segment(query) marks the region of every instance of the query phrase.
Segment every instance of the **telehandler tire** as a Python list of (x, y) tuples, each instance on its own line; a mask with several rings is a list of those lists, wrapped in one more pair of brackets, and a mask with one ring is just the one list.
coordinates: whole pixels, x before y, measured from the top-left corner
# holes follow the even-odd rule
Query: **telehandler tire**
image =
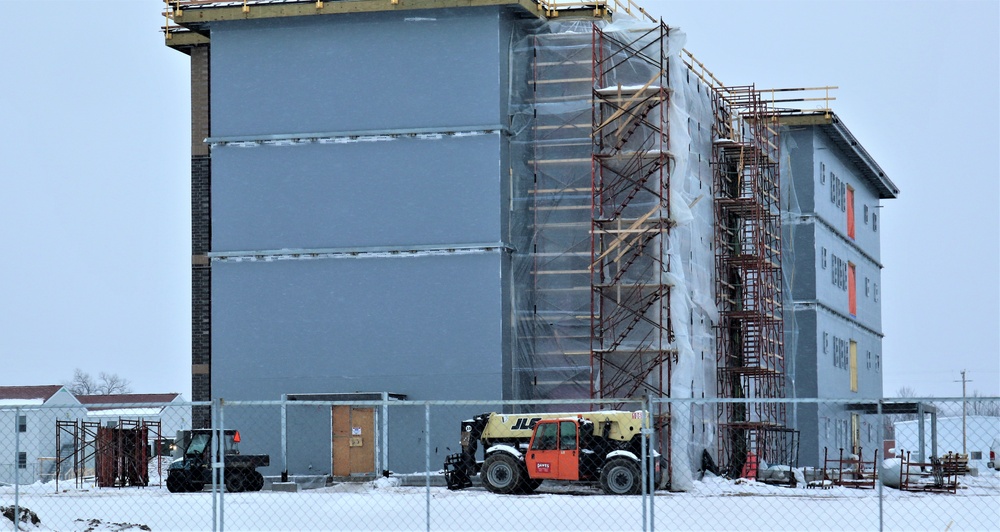
[(602, 470), (600, 478), (600, 482), (603, 492), (610, 495), (635, 495), (641, 493), (641, 477), (639, 469), (637, 465), (634, 461), (627, 458), (613, 458), (607, 462)]
[(533, 494), (538, 487), (542, 484), (543, 480), (539, 479), (534, 479), (528, 478), (527, 474), (525, 474), (521, 484), (515, 492), (515, 493), (524, 495), (528, 495)]
[(501, 494), (514, 494), (524, 489), (524, 481), (529, 480), (522, 464), (514, 457), (500, 452), (496, 452), (485, 459), (481, 473), (483, 485), (491, 492)]

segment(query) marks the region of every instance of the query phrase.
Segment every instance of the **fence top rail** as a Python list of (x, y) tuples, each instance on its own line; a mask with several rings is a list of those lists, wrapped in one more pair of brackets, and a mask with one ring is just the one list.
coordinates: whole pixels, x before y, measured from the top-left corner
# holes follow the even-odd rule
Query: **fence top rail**
[(330, 401), (318, 400), (314, 401), (294, 400), (278, 401), (260, 400), (221, 400), (224, 406), (257, 406), (292, 405), (313, 406), (320, 405), (343, 406), (381, 406), (385, 405), (398, 406), (488, 406), (492, 405), (505, 406), (528, 405), (578, 405), (587, 403), (595, 405), (633, 405), (640, 407), (645, 403), (647, 399), (575, 399), (543, 400), (440, 400), (400, 400), (391, 398), (387, 400), (339, 401)]
[(33, 405), (6, 405), (0, 404), (0, 411), (9, 411), (18, 410), (22, 411), (37, 410), (86, 410), (97, 413), (103, 411), (133, 409), (166, 409), (203, 406), (210, 407), (214, 403), (205, 401), (189, 402), (173, 401), (169, 402), (103, 403), (83, 404), (73, 403)]
[(979, 396), (975, 397), (930, 397), (865, 399), (857, 398), (668, 398), (592, 399), (504, 400), (498, 399), (458, 400), (403, 400), (391, 398), (387, 400), (341, 401), (317, 400), (313, 401), (299, 400), (227, 400), (223, 398), (212, 401), (149, 403), (62, 404), (36, 405), (0, 405), (0, 412), (47, 410), (86, 409), (93, 415), (99, 415), (103, 411), (134, 409), (173, 409), (197, 407), (210, 407), (220, 404), (224, 406), (278, 406), (282, 405), (379, 406), (387, 405), (394, 406), (546, 406), (590, 404), (598, 408), (603, 405), (606, 409), (627, 409), (633, 407), (641, 408), (650, 401), (655, 404), (795, 404), (890, 405), (921, 403), (959, 403), (1000, 402), (1000, 396)]

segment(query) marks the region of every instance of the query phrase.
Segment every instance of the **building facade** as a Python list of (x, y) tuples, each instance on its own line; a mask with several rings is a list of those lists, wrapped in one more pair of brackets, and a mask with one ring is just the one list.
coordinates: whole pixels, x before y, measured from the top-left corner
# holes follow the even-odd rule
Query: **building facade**
[[(56, 467), (55, 459), (57, 455), (56, 440), (56, 421), (62, 419), (75, 419), (86, 415), (86, 410), (74, 396), (62, 385), (42, 385), (38, 386), (0, 386), (0, 427), (5, 427), (0, 433), (0, 483), (11, 484), (16, 481), (25, 484), (53, 478)], [(72, 442), (67, 448), (72, 451)]]
[[(868, 276), (869, 295), (878, 285), (877, 234), (838, 238), (845, 212), (817, 206), (819, 185), (800, 192), (817, 197), (805, 210), (783, 217), (768, 188), (778, 182), (776, 141), (760, 128), (768, 106), (751, 87), (732, 92), (682, 59), (683, 35), (663, 24), (598, 9), (550, 13), (534, 0), (500, 0), (473, 7), (455, 0), (419, 7), (364, 2), (211, 4), (194, 2), (172, 12), (167, 44), (190, 55), (192, 78), (192, 399), (275, 400), (284, 397), (389, 397), (416, 400), (514, 400), (660, 397), (713, 398), (725, 391), (747, 399), (783, 396), (786, 356), (803, 374), (788, 385), (798, 397), (835, 396), (834, 374), (808, 372), (805, 347), (782, 354), (780, 269), (795, 268), (830, 275), (836, 252), (837, 287), (785, 300), (785, 331), (814, 322), (796, 341), (826, 333), (844, 360), (880, 363), (878, 312), (867, 306), (847, 308), (844, 287)], [(753, 432), (786, 434), (785, 416), (700, 405), (654, 413), (671, 463), (672, 487), (684, 489), (706, 452), (744, 457)], [(300, 403), (288, 408), (285, 419), (300, 446), (287, 454), (290, 473), (333, 474), (339, 418), (356, 415)], [(384, 464), (406, 472), (423, 466), (424, 417), (373, 410), (356, 416), (393, 433)], [(825, 162), (837, 176), (837, 206), (874, 207), (880, 194), (867, 187), (865, 170), (845, 154)], [(782, 143), (792, 161), (780, 173), (798, 174), (824, 150), (820, 125), (787, 123)], [(274, 457), (280, 446), (281, 412), (228, 413), (225, 420)], [(430, 421), (435, 464), (455, 449), (457, 422), (483, 408), (455, 409)], [(734, 185), (725, 231), (717, 231), (720, 179), (738, 183), (749, 157), (761, 182), (748, 199)], [(770, 271), (766, 294), (745, 290), (729, 278), (762, 270)], [(828, 254), (827, 268), (799, 257), (819, 240)], [(851, 372), (863, 394), (876, 393), (873, 373)], [(768, 324), (759, 343), (743, 326), (753, 321)], [(209, 409), (195, 408), (194, 426), (209, 425)], [(762, 243), (745, 229), (756, 222), (769, 231)], [(785, 239), (793, 252), (770, 243), (792, 222)], [(761, 218), (742, 212), (750, 198)], [(764, 306), (748, 321), (745, 305)], [(751, 120), (745, 118), (747, 97), (755, 101)], [(759, 264), (745, 262), (748, 253), (759, 253)], [(754, 359), (733, 365), (718, 358)], [(720, 321), (727, 321), (725, 339), (719, 339)], [(718, 263), (729, 269), (720, 281)]]
[[(785, 335), (789, 397), (875, 401), (882, 398), (882, 351), (880, 227), (881, 201), (898, 197), (899, 190), (835, 114), (818, 113), (782, 118), (783, 269), (785, 281)], [(881, 447), (875, 417), (850, 411), (845, 407), (801, 405), (794, 409), (793, 424), (800, 432), (800, 464), (818, 465), (826, 448), (835, 457), (842, 448), (847, 453), (863, 451), (866, 455)]]

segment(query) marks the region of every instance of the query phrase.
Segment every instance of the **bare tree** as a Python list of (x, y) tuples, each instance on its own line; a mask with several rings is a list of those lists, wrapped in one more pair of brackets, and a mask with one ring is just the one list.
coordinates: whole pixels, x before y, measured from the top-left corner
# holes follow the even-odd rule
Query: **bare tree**
[(103, 371), (99, 375), (100, 382), (98, 395), (126, 394), (132, 392), (131, 388), (130, 381), (121, 377), (116, 374), (109, 374)]
[(66, 388), (75, 395), (89, 395), (96, 394), (97, 384), (91, 375), (76, 367), (72, 380), (68, 383), (65, 383)]
[[(912, 420), (918, 417), (914, 414), (888, 414), (883, 417), (885, 437), (891, 439), (895, 438), (895, 423), (902, 421)], [(901, 386), (896, 393), (896, 397), (901, 398), (913, 398), (917, 396), (916, 390), (908, 386)]]
[(72, 379), (69, 383), (65, 383), (66, 389), (75, 395), (102, 395), (125, 394), (132, 392), (130, 380), (121, 377), (117, 374), (110, 374), (106, 372), (101, 372), (96, 380), (88, 373), (76, 368)]
[(896, 396), (900, 398), (912, 398), (917, 396), (916, 392), (914, 389), (907, 386), (902, 386), (896, 391)]
[(1000, 404), (994, 400), (985, 400), (986, 395), (976, 390), (971, 393), (968, 397), (967, 406), (968, 415), (995, 417), (1000, 417)]

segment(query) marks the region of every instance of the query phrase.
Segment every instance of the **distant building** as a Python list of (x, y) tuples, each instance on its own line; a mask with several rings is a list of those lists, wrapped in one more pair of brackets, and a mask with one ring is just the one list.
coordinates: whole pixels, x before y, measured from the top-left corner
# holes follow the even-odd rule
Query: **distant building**
[[(989, 460), (990, 447), (994, 441), (1000, 440), (1000, 417), (990, 416), (966, 416), (965, 425), (965, 449), (969, 457), (969, 467), (977, 467), (981, 473), (987, 470), (986, 464)], [(963, 429), (961, 416), (937, 417), (937, 442), (933, 442), (931, 438), (932, 433), (929, 419), (924, 421), (925, 450), (927, 461), (932, 453), (932, 448), (936, 448), (938, 458), (949, 453), (961, 454), (963, 449)], [(919, 425), (917, 420), (894, 422), (897, 455), (907, 451), (911, 453), (911, 460), (918, 461), (919, 437)]]
[[(178, 393), (154, 394), (74, 395), (62, 385), (44, 385), (40, 386), (0, 386), (0, 483), (29, 483), (51, 480), (56, 472), (56, 457), (71, 457), (75, 446), (73, 425), (82, 427), (81, 422), (90, 423), (92, 428), (84, 437), (93, 445), (97, 426), (114, 427), (126, 421), (130, 423), (156, 422), (161, 424), (160, 436), (164, 441), (164, 446), (173, 440), (177, 430), (190, 428), (190, 408)], [(66, 422), (72, 425), (63, 430), (57, 429), (57, 422)], [(149, 434), (151, 446), (155, 444), (156, 434)], [(69, 471), (71, 466), (66, 462), (61, 471)], [(85, 466), (92, 468), (92, 462)]]
[[(877, 400), (882, 398), (882, 324), (880, 232), (881, 201), (898, 197), (899, 190), (835, 113), (816, 113), (783, 117), (781, 121), (783, 248), (785, 346), (788, 396), (800, 398)], [(818, 465), (826, 447), (834, 457), (842, 447), (847, 454), (863, 448), (866, 457), (880, 447), (876, 419), (835, 405), (800, 405), (788, 417), (800, 432), (800, 464)]]
[(0, 483), (33, 483), (55, 472), (56, 443), (56, 420), (75, 419), (84, 415), (86, 411), (72, 394), (62, 385), (44, 385), (40, 386), (0, 386), (0, 474)]

